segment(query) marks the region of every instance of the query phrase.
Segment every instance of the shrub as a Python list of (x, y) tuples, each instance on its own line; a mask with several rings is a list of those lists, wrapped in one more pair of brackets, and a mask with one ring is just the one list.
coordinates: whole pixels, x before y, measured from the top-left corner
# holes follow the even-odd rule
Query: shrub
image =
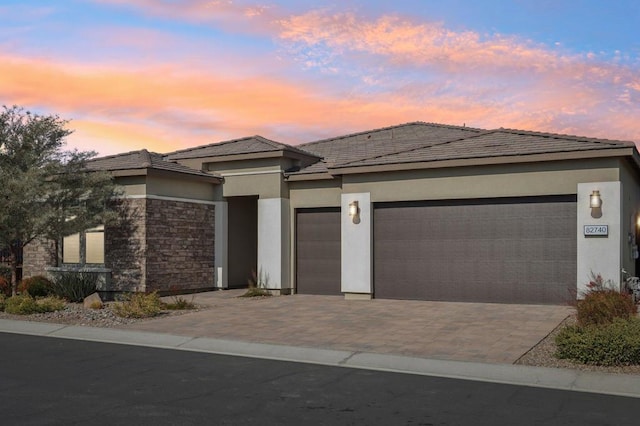
[(67, 300), (67, 301), (77, 303), (81, 302), (88, 296), (96, 291), (99, 277), (96, 273), (77, 271), (70, 271), (68, 272), (58, 272), (54, 274), (52, 285), (52, 293), (57, 296)]
[(35, 299), (27, 294), (20, 294), (22, 295), (13, 296), (7, 299), (5, 303), (5, 312), (12, 314), (23, 315), (38, 313), (50, 312), (64, 309), (65, 305), (64, 300), (56, 297), (47, 297), (39, 299)]
[(48, 297), (38, 298), (36, 300), (37, 305), (39, 306), (40, 312), (50, 312), (62, 310), (65, 308), (66, 304), (64, 299), (54, 296), (46, 296)]
[(6, 296), (2, 293), (0, 293), (0, 312), (2, 312), (5, 310), (6, 300)]
[(165, 309), (174, 310), (188, 310), (195, 309), (196, 305), (193, 302), (193, 297), (190, 301), (181, 296), (172, 296), (172, 301), (163, 305)]
[(248, 290), (243, 294), (239, 297), (254, 297), (271, 296), (271, 293), (267, 290), (269, 282), (269, 275), (260, 270), (260, 271), (257, 275), (255, 271), (252, 271), (251, 277), (248, 281)]
[(156, 292), (147, 294), (143, 293), (135, 293), (125, 296), (123, 301), (113, 305), (113, 309), (116, 314), (122, 317), (131, 318), (144, 318), (156, 316), (162, 311), (163, 304)]
[(615, 318), (610, 324), (582, 326), (578, 325), (565, 327), (556, 337), (556, 357), (564, 359), (571, 359), (586, 364), (609, 366), (640, 364), (640, 319), (636, 318), (627, 319)]
[(11, 296), (12, 291), (11, 286), (10, 280), (8, 280), (0, 275), (0, 294), (8, 296)]
[(5, 280), (10, 282), (11, 278), (11, 269), (10, 267), (3, 264), (0, 264), (0, 278), (4, 278)]
[(33, 297), (41, 297), (48, 296), (52, 291), (52, 282), (48, 279), (41, 275), (35, 276), (23, 279), (18, 285), (18, 291), (21, 293), (27, 293)]
[(600, 275), (594, 275), (592, 272), (592, 279), (588, 285), (589, 290), (584, 295), (584, 299), (577, 302), (577, 318), (579, 325), (584, 326), (592, 324), (609, 324), (616, 318), (629, 319), (636, 311), (636, 307), (633, 302), (632, 298), (629, 294), (621, 293), (612, 288), (610, 281), (604, 281)]

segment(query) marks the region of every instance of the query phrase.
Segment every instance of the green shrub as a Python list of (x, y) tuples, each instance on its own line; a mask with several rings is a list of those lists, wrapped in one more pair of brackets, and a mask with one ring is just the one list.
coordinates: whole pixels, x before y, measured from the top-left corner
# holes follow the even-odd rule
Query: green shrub
[(50, 312), (65, 309), (65, 303), (62, 299), (54, 297), (47, 297), (39, 299), (35, 299), (27, 294), (20, 294), (22, 295), (13, 296), (5, 300), (5, 312), (12, 314), (23, 315), (38, 313)]
[(40, 312), (50, 312), (62, 310), (66, 307), (66, 303), (64, 299), (54, 296), (47, 296), (42, 298), (36, 298), (36, 302), (39, 307)]
[(52, 291), (52, 283), (47, 277), (40, 275), (35, 276), (23, 279), (18, 285), (18, 291), (21, 293), (27, 293), (33, 297), (44, 297), (50, 295)]
[(631, 365), (640, 364), (640, 319), (636, 318), (627, 319), (615, 318), (611, 323), (604, 325), (596, 325), (582, 326), (578, 325), (565, 327), (556, 337), (556, 357), (563, 359), (571, 359), (586, 364), (609, 366)]
[(124, 297), (124, 300), (113, 305), (113, 309), (116, 314), (122, 317), (131, 318), (146, 318), (158, 315), (162, 310), (163, 304), (156, 292), (147, 294), (143, 293), (136, 293), (130, 294)]
[(95, 292), (96, 292), (99, 278), (98, 274), (89, 272), (77, 271), (67, 271), (65, 272), (57, 272), (53, 274), (52, 289), (52, 294), (71, 302), (77, 303), (82, 302), (84, 298)]
[(174, 310), (188, 310), (195, 309), (196, 305), (193, 302), (193, 297), (190, 301), (181, 296), (172, 296), (172, 301), (168, 303), (164, 303), (163, 305), (165, 309)]
[(0, 293), (0, 312), (3, 312), (5, 309), (6, 301), (6, 297), (4, 294)]

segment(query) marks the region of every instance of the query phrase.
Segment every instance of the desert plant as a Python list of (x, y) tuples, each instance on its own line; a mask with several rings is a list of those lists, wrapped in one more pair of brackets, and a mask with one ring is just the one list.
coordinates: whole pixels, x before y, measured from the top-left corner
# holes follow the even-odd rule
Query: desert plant
[(27, 315), (37, 313), (51, 312), (64, 309), (65, 305), (65, 301), (59, 298), (50, 296), (44, 298), (36, 299), (27, 294), (22, 294), (7, 298), (5, 304), (5, 312), (12, 314), (23, 315)]
[(40, 275), (35, 276), (31, 277), (21, 280), (18, 286), (18, 293), (27, 293), (33, 297), (43, 297), (47, 296), (51, 294), (52, 288), (52, 283), (49, 279), (44, 276)]
[(264, 274), (261, 268), (258, 273), (252, 270), (251, 276), (248, 281), (248, 290), (243, 294), (239, 297), (254, 297), (271, 296), (271, 294), (268, 290), (269, 279), (269, 275), (265, 273)]
[(165, 303), (163, 305), (164, 308), (170, 310), (188, 310), (195, 309), (196, 305), (193, 302), (193, 296), (190, 301), (181, 296), (175, 295), (177, 296), (172, 296), (171, 302)]
[(564, 359), (570, 359), (586, 364), (610, 366), (640, 364), (640, 319), (636, 318), (627, 319), (615, 318), (611, 323), (604, 325), (596, 325), (582, 326), (578, 325), (568, 326), (561, 330), (556, 337), (556, 357)]
[(114, 304), (113, 307), (114, 312), (119, 316), (129, 318), (144, 318), (156, 316), (162, 311), (163, 304), (156, 292), (146, 294), (144, 293), (134, 293), (124, 296), (122, 301)]
[(41, 313), (42, 312), (50, 312), (62, 310), (65, 308), (66, 304), (65, 300), (61, 298), (54, 296), (48, 296), (44, 297), (35, 299)]
[(616, 290), (614, 284), (609, 280), (604, 280), (601, 275), (592, 273), (591, 281), (587, 285), (588, 289), (583, 295), (583, 300), (578, 301), (576, 307), (578, 324), (582, 326), (604, 324), (609, 324), (616, 318), (629, 319), (636, 311), (636, 307), (630, 295)]
[(52, 294), (67, 300), (67, 301), (77, 303), (82, 302), (84, 298), (95, 292), (96, 292), (99, 276), (95, 273), (79, 271), (66, 271), (64, 272), (57, 272), (53, 275), (52, 288)]

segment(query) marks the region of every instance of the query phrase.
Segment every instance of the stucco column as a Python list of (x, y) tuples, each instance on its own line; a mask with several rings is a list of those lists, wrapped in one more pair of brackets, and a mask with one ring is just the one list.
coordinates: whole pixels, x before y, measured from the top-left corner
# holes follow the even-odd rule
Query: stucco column
[[(620, 286), (623, 243), (622, 220), (622, 184), (618, 181), (610, 182), (594, 182), (578, 184), (577, 197), (577, 289), (579, 298), (587, 291), (591, 273), (600, 274), (606, 280), (612, 280), (616, 286)], [(599, 191), (602, 206), (598, 209), (591, 209), (590, 204), (590, 195), (595, 191)]]
[(214, 202), (215, 210), (215, 221), (214, 254), (215, 280), (214, 287), (224, 289), (228, 288), (228, 203), (225, 201)]
[(289, 277), (290, 263), (290, 206), (289, 199), (283, 198), (269, 198), (265, 199), (259, 198), (258, 203), (258, 273), (262, 273), (264, 281), (268, 281), (268, 289), (279, 290), (283, 293), (289, 293), (291, 286)]
[[(372, 285), (372, 228), (373, 224), (372, 215), (373, 211), (369, 193), (351, 193), (341, 195), (341, 290), (347, 298), (371, 298), (373, 292)], [(357, 218), (349, 215), (349, 205), (354, 202), (358, 203)]]

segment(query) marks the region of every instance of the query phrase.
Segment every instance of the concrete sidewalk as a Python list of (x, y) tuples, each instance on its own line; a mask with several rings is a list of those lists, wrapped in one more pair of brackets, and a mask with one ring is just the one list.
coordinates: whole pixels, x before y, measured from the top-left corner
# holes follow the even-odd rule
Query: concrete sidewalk
[(640, 397), (640, 382), (637, 376), (608, 374), (512, 365), (514, 361), (542, 339), (570, 313), (567, 307), (398, 301), (389, 300), (347, 301), (340, 297), (322, 296), (293, 296), (252, 299), (237, 298), (241, 291), (221, 291), (196, 295), (194, 301), (209, 307), (201, 311), (139, 322), (122, 329), (97, 328), (22, 321), (0, 320), (0, 332), (5, 332), (221, 354), (455, 378), (636, 397)]

